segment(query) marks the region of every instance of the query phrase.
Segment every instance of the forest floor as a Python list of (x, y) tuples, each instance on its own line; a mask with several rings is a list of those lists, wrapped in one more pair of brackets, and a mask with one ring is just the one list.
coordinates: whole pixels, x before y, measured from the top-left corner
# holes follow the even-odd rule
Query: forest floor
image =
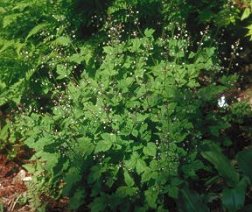
[[(0, 153), (0, 212), (34, 212), (37, 210), (30, 206), (27, 196), (27, 188), (26, 183), (32, 181), (32, 177), (23, 169), (21, 163), (25, 162), (25, 160), (16, 162), (12, 160), (8, 160), (6, 156)], [(54, 200), (48, 197), (44, 196), (44, 200), (40, 199), (46, 206), (46, 211), (51, 212), (66, 212), (67, 210), (68, 199), (64, 198), (58, 200)]]
[(19, 201), (22, 196), (24, 195), (27, 190), (24, 180), (31, 179), (27, 177), (28, 175), (26, 171), (18, 164), (12, 161), (9, 161), (6, 156), (2, 155), (0, 155), (0, 212), (4, 211), (9, 212), (15, 211), (16, 212), (29, 212), (30, 210), (29, 206), (27, 205), (20, 205)]
[[(20, 164), (25, 162), (25, 160), (16, 162), (12, 160), (8, 160), (6, 156), (0, 153), (0, 212), (34, 212), (37, 210), (30, 206), (29, 202), (27, 198), (27, 192), (28, 192), (26, 184), (30, 181), (32, 181), (32, 177), (24, 170)], [(49, 197), (44, 196), (41, 200), (42, 204), (46, 204), (46, 212), (62, 212), (67, 211), (68, 199), (66, 198), (62, 198), (58, 200), (55, 200)]]

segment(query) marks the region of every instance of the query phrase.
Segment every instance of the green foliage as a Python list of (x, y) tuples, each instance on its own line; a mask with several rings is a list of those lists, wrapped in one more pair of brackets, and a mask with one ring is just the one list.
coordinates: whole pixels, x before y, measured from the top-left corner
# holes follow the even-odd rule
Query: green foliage
[[(217, 65), (213, 66), (214, 56), (214, 48), (207, 48), (198, 50), (202, 53), (196, 53), (189, 59), (183, 51), (179, 50), (182, 45), (189, 45), (185, 39), (154, 40), (153, 36), (154, 30), (146, 29), (143, 37), (133, 38), (119, 44), (103, 47), (103, 61), (95, 74), (90, 74), (89, 70), (84, 71), (78, 85), (70, 81), (67, 88), (64, 92), (63, 102), (53, 108), (53, 114), (42, 115), (29, 113), (30, 119), (26, 116), (18, 120), (27, 120), (19, 124), (27, 129), (21, 137), (26, 138), (25, 143), (36, 150), (34, 157), (46, 162), (44, 168), (54, 183), (62, 178), (66, 184), (62, 193), (71, 197), (71, 202), (75, 202), (77, 197), (79, 204), (89, 204), (92, 210), (103, 208), (115, 209), (123, 206), (130, 208), (138, 202), (150, 208), (156, 208), (163, 207), (166, 195), (176, 197), (177, 186), (170, 184), (172, 179), (178, 175), (179, 158), (188, 157), (192, 158), (190, 169), (193, 173), (202, 167), (196, 160), (197, 150), (194, 146), (200, 141), (195, 135), (205, 133), (199, 127), (202, 120), (193, 121), (194, 117), (201, 116), (201, 108), (203, 104), (213, 100), (223, 89), (219, 90), (217, 85), (212, 95), (206, 98), (196, 79), (202, 70), (218, 69)], [(156, 56), (165, 46), (169, 46), (171, 50), (170, 55), (162, 56)], [(180, 144), (186, 140), (190, 141), (191, 148), (183, 148)], [(213, 90), (214, 86), (206, 86), (205, 90), (209, 89)], [(85, 190), (80, 194), (79, 185)], [(90, 202), (86, 202), (85, 199), (94, 199)], [(183, 175), (188, 174), (185, 167)], [(169, 188), (175, 189), (175, 193), (171, 192)], [(160, 187), (168, 188), (164, 192)], [(107, 205), (111, 201), (115, 205)], [(202, 95), (201, 102), (197, 99)], [(176, 55), (173, 51), (179, 52)], [(144, 193), (143, 197), (139, 192)]]
[(251, 17), (252, 11), (252, 2), (249, 0), (241, 0), (241, 4), (242, 8), (241, 7), (242, 14), (240, 18), (241, 21), (246, 21), (247, 26), (246, 28), (248, 29), (247, 36), (251, 38), (249, 39), (252, 40), (252, 26), (251, 22), (252, 18), (251, 20), (252, 15)]
[[(212, 204), (212, 195), (223, 204), (218, 207), (233, 211), (240, 209), (244, 206), (246, 191), (250, 185), (251, 173), (248, 165), (251, 160), (251, 150), (244, 150), (230, 157), (222, 148), (227, 146), (231, 149), (235, 142), (229, 132), (236, 123), (244, 124), (250, 117), (251, 108), (246, 103), (236, 103), (228, 107), (218, 107), (218, 99), (233, 87), (239, 78), (238, 74), (232, 74), (222, 61), (220, 45), (217, 41), (218, 31), (216, 27), (220, 28), (235, 24), (239, 16), (239, 10), (227, 1), (199, 2), (176, 0), (169, 2), (150, 0), (77, 1), (67, 0), (48, 1), (42, 0), (27, 0), (11, 1), (3, 0), (0, 4), (0, 23), (2, 29), (0, 33), (0, 106), (22, 110), (0, 129), (0, 141), (9, 142), (18, 140), (35, 151), (31, 159), (34, 163), (24, 166), (34, 177), (29, 189), (30, 194), (29, 199), (33, 203), (33, 207), (44, 210), (46, 206), (40, 202), (40, 195), (45, 194), (56, 198), (68, 196), (70, 210), (113, 211), (119, 210), (130, 211), (170, 210), (191, 211), (210, 211), (208, 206)], [(202, 181), (202, 187), (199, 194), (195, 185), (197, 181)], [(194, 32), (207, 25), (212, 26), (197, 34)], [(237, 160), (239, 167), (235, 167), (230, 159)], [(217, 185), (220, 189), (216, 190), (208, 190)], [(241, 19), (248, 18), (246, 12)]]
[(249, 165), (252, 160), (252, 150), (250, 149), (246, 149), (248, 150), (244, 150), (238, 153), (236, 157), (237, 157), (238, 164), (241, 170), (245, 175), (249, 177), (251, 182), (252, 182), (252, 172), (250, 168), (249, 169)]
[(213, 144), (211, 144), (204, 147), (207, 149), (203, 149), (203, 152), (201, 153), (203, 157), (213, 164), (221, 176), (223, 176), (229, 184), (233, 186), (237, 184), (239, 179), (239, 177), (236, 172), (234, 168), (230, 163), (230, 162), (221, 152), (217, 145)]
[(187, 188), (183, 188), (182, 190), (181, 188), (179, 199), (179, 210), (182, 211), (188, 212), (190, 211), (194, 212), (199, 211), (201, 212), (205, 211), (209, 211), (209, 210), (205, 204), (203, 202), (201, 197), (196, 193), (192, 191), (191, 191)]
[(223, 206), (230, 211), (236, 211), (240, 209), (244, 206), (246, 189), (247, 189), (248, 182), (246, 178), (243, 178), (234, 188), (230, 189), (224, 189), (222, 198)]

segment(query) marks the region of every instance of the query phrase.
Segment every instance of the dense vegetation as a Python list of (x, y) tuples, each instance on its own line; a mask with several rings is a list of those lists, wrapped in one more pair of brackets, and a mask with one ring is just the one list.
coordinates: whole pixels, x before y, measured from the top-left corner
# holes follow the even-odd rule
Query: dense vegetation
[(169, 1), (155, 0), (112, 0), (108, 1), (96, 0), (0, 0), (0, 149), (12, 159), (17, 158), (20, 151), (24, 149), (31, 158), (24, 166), (32, 175), (32, 180), (28, 185), (27, 202), (38, 211), (47, 211), (47, 205), (42, 196), (58, 199), (65, 196), (69, 197), (69, 210), (114, 211), (211, 211), (215, 210), (234, 211), (252, 211), (252, 170), (250, 166), (252, 159), (251, 141), (252, 137), (252, 116), (251, 105), (245, 100), (251, 97), (243, 92), (252, 84), (250, 61), (251, 57), (252, 19), (252, 3), (248, 0), (215, 0), (209, 1), (173, 0)]

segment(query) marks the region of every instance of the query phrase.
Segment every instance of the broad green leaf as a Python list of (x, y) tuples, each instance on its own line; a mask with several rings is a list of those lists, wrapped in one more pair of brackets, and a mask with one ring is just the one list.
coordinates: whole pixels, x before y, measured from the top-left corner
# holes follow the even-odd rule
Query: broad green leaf
[(127, 170), (128, 169), (124, 169), (124, 179), (127, 186), (133, 186), (134, 185), (134, 181), (133, 178), (132, 178)]
[(130, 158), (130, 159), (125, 161), (125, 166), (129, 169), (134, 169), (136, 166), (137, 161), (139, 158), (139, 156), (137, 152), (133, 152)]
[(0, 50), (0, 53), (4, 52), (6, 49), (11, 48), (15, 45), (15, 42), (12, 40), (0, 39), (0, 43), (2, 47)]
[(96, 146), (95, 151), (96, 153), (100, 152), (104, 152), (109, 150), (112, 146), (112, 145), (116, 140), (116, 135), (107, 133), (102, 134), (101, 136), (104, 140), (99, 141)]
[(8, 123), (4, 125), (2, 129), (0, 129), (0, 141), (6, 142), (6, 140), (9, 134), (10, 124)]
[(62, 37), (57, 37), (59, 38), (55, 39), (53, 43), (57, 44), (58, 45), (67, 46), (71, 43), (71, 39), (69, 37), (65, 36), (60, 36)]
[(16, 10), (22, 11), (28, 7), (32, 5), (29, 3), (23, 2), (19, 2), (21, 3), (16, 3), (14, 7), (12, 9), (13, 11)]
[(241, 20), (243, 20), (249, 17), (250, 15), (251, 14), (252, 14), (251, 10), (249, 9), (251, 8), (246, 8), (243, 12), (242, 17), (241, 15)]
[(107, 13), (108, 15), (112, 15), (112, 14), (117, 12), (123, 9), (126, 9), (127, 7), (127, 3), (123, 1), (115, 1), (109, 8), (108, 6)]
[(142, 43), (140, 39), (138, 38), (136, 38), (132, 40), (132, 44), (131, 51), (133, 52), (137, 52), (139, 49)]
[(202, 200), (198, 194), (192, 191), (191, 191), (187, 188), (182, 188), (184, 189), (180, 189), (178, 200), (179, 211), (184, 212), (208, 212), (209, 210), (206, 205), (202, 202)]
[[(142, 175), (141, 179), (141, 183), (143, 183), (148, 182), (151, 178), (152, 180), (153, 175), (153, 171), (150, 169), (152, 168), (146, 167)], [(155, 171), (154, 173), (156, 174)]]
[(26, 38), (26, 40), (27, 40), (34, 35), (35, 35), (48, 27), (50, 25), (47, 23), (41, 23), (43, 24), (36, 25), (28, 34)]
[(173, 198), (175, 199), (179, 198), (178, 197), (179, 190), (177, 186), (170, 186), (168, 191), (168, 195)]
[(60, 79), (58, 80), (66, 78), (71, 74), (71, 70), (65, 66), (60, 64), (56, 66), (58, 67), (57, 68), (56, 71), (58, 75), (57, 79)]
[(46, 162), (44, 166), (44, 170), (45, 168), (47, 171), (54, 172), (52, 171), (54, 167), (58, 165), (59, 159), (60, 157), (61, 159), (61, 155), (57, 152), (51, 153), (44, 151), (39, 151), (36, 153), (36, 157), (41, 158), (43, 158), (43, 161), (47, 161)]
[(111, 147), (112, 146), (112, 142), (110, 141), (105, 141), (103, 140), (98, 142), (96, 147), (95, 149), (95, 153), (101, 152), (105, 152), (109, 150)]
[(2, 90), (6, 88), (6, 86), (5, 82), (1, 81), (0, 82), (0, 93), (1, 91)]
[(212, 100), (217, 98), (219, 94), (223, 93), (226, 89), (226, 88), (227, 87), (223, 86), (210, 85), (206, 87), (202, 87), (199, 91), (199, 95), (200, 95), (202, 99), (207, 101)]
[(178, 197), (179, 192), (179, 188), (177, 186), (171, 185), (167, 185), (164, 190), (164, 191), (168, 193), (169, 196), (175, 199), (179, 198)]
[(65, 173), (64, 178), (64, 182), (66, 183), (63, 189), (64, 196), (65, 195), (69, 195), (69, 194), (76, 184), (82, 179), (82, 175), (79, 168), (73, 166), (71, 167), (70, 167), (68, 171)]
[(9, 87), (8, 90), (7, 90), (2, 93), (0, 93), (0, 105), (4, 104), (9, 101), (12, 101), (16, 103), (17, 104), (19, 104), (22, 96), (22, 92), (25, 88), (24, 84), (25, 82), (24, 78), (21, 78), (19, 81)]
[(138, 130), (134, 129), (133, 129), (131, 134), (135, 137), (139, 136), (138, 135)]
[(69, 57), (69, 61), (72, 62), (79, 64), (81, 64), (81, 63), (84, 59), (83, 55), (81, 54), (74, 54)]
[(154, 29), (146, 29), (145, 28), (144, 35), (149, 38), (152, 37), (152, 36), (155, 31)]
[(222, 153), (217, 145), (213, 143), (209, 143), (205, 145), (202, 152), (201, 153), (202, 156), (211, 163), (212, 163), (221, 176), (226, 179), (229, 184), (233, 186), (234, 186), (238, 183), (239, 177), (239, 176), (235, 169), (231, 164), (229, 160)]
[(88, 176), (88, 183), (90, 184), (94, 183), (94, 182), (99, 180), (101, 177), (104, 171), (104, 170), (100, 165), (96, 165), (92, 167), (90, 172)]
[(32, 148), (36, 151), (40, 151), (44, 149), (45, 147), (46, 146), (47, 146), (54, 143), (54, 141), (52, 137), (46, 136), (44, 137), (42, 137), (38, 139), (36, 139), (36, 142), (31, 142), (35, 139), (31, 138), (33, 137), (26, 139), (25, 143), (31, 148)]
[(223, 194), (222, 200), (223, 206), (231, 212), (233, 211), (234, 212), (240, 209), (244, 206), (246, 189), (248, 184), (248, 182), (246, 178), (243, 178), (236, 186), (235, 188), (229, 189), (224, 189)]
[(85, 191), (84, 188), (80, 187), (77, 191), (75, 191), (73, 195), (70, 198), (69, 204), (69, 208), (72, 210), (77, 210), (84, 202), (85, 195)]
[(145, 155), (147, 155), (155, 157), (156, 155), (156, 145), (153, 143), (148, 143), (146, 147), (143, 148), (143, 151)]
[(111, 133), (105, 133), (101, 134), (101, 136), (106, 142), (108, 140), (112, 142), (113, 144), (116, 140), (116, 135)]
[(89, 64), (90, 61), (93, 56), (94, 52), (93, 53), (93, 49), (91, 45), (85, 45), (81, 47), (80, 46), (81, 54), (82, 54), (84, 59), (87, 65), (88, 64)]
[(3, 94), (4, 95), (0, 96), (0, 106), (1, 106), (8, 102), (10, 100), (6, 97), (6, 93), (8, 96), (8, 92), (3, 92)]
[(137, 193), (137, 188), (135, 187), (122, 186), (118, 187), (116, 191), (116, 195), (122, 198), (127, 197), (135, 196)]
[(245, 150), (244, 150), (238, 153), (236, 156), (238, 163), (239, 167), (243, 173), (249, 177), (252, 183), (252, 167), (251, 169), (252, 161), (252, 149), (247, 149)]
[(136, 163), (136, 171), (139, 175), (140, 174), (145, 171), (145, 170), (147, 166), (144, 160), (143, 160), (139, 158)]
[(87, 138), (82, 138), (78, 139), (78, 144), (77, 142), (75, 149), (76, 147), (76, 151), (81, 157), (85, 156), (88, 156), (92, 154), (94, 150), (94, 144)]
[(90, 210), (91, 208), (91, 212), (97, 212), (104, 211), (106, 206), (106, 200), (102, 197), (99, 197), (95, 198), (89, 205)]
[(3, 28), (5, 28), (9, 26), (14, 22), (16, 22), (17, 19), (21, 16), (23, 15), (20, 13), (14, 13), (16, 14), (12, 14), (5, 16), (4, 15), (3, 22)]
[(6, 11), (3, 7), (0, 7), (0, 14), (4, 14)]
[(147, 203), (151, 208), (155, 208), (157, 207), (157, 203), (158, 193), (155, 189), (156, 188), (152, 187), (150, 188), (146, 191), (144, 192)]
[(192, 162), (184, 164), (181, 168), (185, 174), (189, 177), (196, 177), (197, 175), (197, 173), (195, 173), (199, 170), (204, 168), (204, 163), (203, 165), (202, 161), (198, 160), (191, 160)]
[(252, 24), (248, 25), (246, 28), (248, 29), (248, 33), (245, 35), (251, 38), (249, 39), (252, 40)]

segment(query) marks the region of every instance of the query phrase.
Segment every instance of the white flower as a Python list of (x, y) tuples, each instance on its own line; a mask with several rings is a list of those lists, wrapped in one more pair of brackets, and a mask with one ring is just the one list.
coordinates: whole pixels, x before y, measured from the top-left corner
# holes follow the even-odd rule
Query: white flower
[(223, 107), (227, 107), (228, 105), (226, 101), (226, 97), (224, 95), (222, 96), (218, 99), (218, 106), (222, 108)]

